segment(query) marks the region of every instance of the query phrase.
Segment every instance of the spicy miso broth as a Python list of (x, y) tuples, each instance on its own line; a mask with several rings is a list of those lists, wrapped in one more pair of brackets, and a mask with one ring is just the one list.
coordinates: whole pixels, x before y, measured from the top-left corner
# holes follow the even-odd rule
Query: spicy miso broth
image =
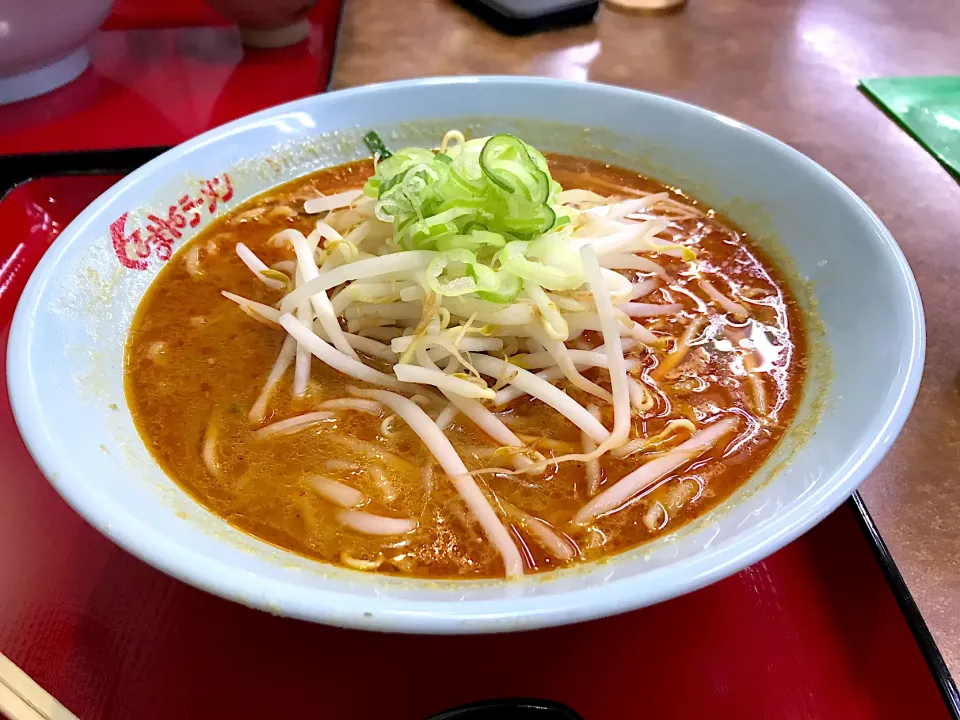
[(141, 302), (128, 340), (125, 369), (126, 393), (139, 433), (163, 469), (197, 500), (233, 525), (271, 543), (318, 560), (370, 572), (433, 578), (513, 577), (607, 557), (675, 530), (730, 496), (772, 452), (795, 414), (804, 382), (804, 333), (799, 311), (783, 277), (743, 231), (681, 191), (627, 170), (582, 158), (542, 154), (511, 135), (469, 141), (452, 131), (439, 151), (414, 148), (393, 153), (373, 141), (375, 159), (324, 169), (264, 193), (218, 219), (177, 253), (160, 272)]

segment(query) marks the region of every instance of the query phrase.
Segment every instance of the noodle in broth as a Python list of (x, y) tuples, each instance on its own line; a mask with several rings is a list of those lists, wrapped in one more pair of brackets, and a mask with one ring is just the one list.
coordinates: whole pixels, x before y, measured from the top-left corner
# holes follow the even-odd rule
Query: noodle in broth
[[(740, 229), (677, 190), (626, 170), (581, 158), (551, 154), (541, 168), (539, 153), (509, 135), (469, 142), (448, 133), (445, 159), (434, 170), (433, 150), (392, 156), (411, 163), (400, 181), (389, 175), (390, 159), (357, 162), (316, 172), (253, 198), (200, 233), (168, 263), (145, 294), (128, 339), (125, 373), (128, 400), (140, 434), (165, 471), (212, 511), (243, 530), (303, 555), (359, 570), (422, 577), (511, 577), (606, 557), (674, 530), (727, 498), (769, 456), (794, 416), (804, 381), (804, 335), (799, 312), (783, 278)], [(451, 188), (441, 164), (462, 170), (466, 189)], [(484, 215), (469, 215), (479, 192), (484, 204)], [(510, 214), (497, 215), (496, 198), (504, 198)], [(435, 204), (453, 194), (452, 211)], [(407, 193), (391, 198), (389, 182)], [(475, 176), (469, 162), (487, 162)], [(541, 174), (551, 183), (544, 201)]]

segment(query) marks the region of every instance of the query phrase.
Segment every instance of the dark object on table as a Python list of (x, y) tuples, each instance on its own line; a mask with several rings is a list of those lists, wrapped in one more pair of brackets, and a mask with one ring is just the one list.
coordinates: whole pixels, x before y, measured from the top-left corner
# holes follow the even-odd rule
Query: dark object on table
[(583, 720), (578, 714), (566, 706), (552, 701), (524, 698), (514, 698), (483, 701), (443, 712), (428, 719), (431, 720)]
[(517, 36), (591, 23), (599, 9), (599, 0), (455, 0), (463, 7), (473, 13), (504, 34)]

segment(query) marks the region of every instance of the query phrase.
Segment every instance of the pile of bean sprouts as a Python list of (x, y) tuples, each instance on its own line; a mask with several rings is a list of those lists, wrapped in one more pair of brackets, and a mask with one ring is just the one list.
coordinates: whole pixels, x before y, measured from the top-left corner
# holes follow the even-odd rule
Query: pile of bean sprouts
[[(507, 578), (523, 575), (524, 562), (506, 523), (516, 522), (554, 556), (569, 560), (570, 546), (548, 523), (496, 499), (477, 481), (486, 472), (541, 474), (551, 465), (568, 462), (582, 463), (591, 496), (573, 517), (573, 525), (589, 526), (736, 432), (739, 417), (725, 414), (698, 428), (685, 420), (690, 437), (600, 490), (598, 459), (607, 453), (623, 458), (652, 441), (635, 435), (633, 416), (646, 414), (654, 404), (649, 387), (635, 377), (642, 353), (658, 351), (660, 373), (678, 366), (704, 325), (705, 315), (698, 316), (675, 338), (645, 326), (652, 319), (678, 316), (682, 306), (642, 301), (671, 276), (656, 258), (665, 254), (683, 259), (696, 271), (696, 257), (688, 247), (675, 244), (669, 231), (676, 221), (700, 216), (700, 211), (663, 193), (643, 193), (627, 199), (571, 188), (561, 190), (554, 201), (571, 219), (561, 239), (578, 262), (583, 281), (567, 289), (550, 289), (522, 276), (522, 291), (509, 303), (490, 302), (471, 294), (438, 294), (426, 273), (441, 251), (401, 248), (392, 224), (378, 217), (377, 200), (358, 189), (308, 199), (302, 210), (319, 218), (309, 235), (287, 228), (270, 239), (270, 245), (289, 249), (290, 258), (269, 268), (242, 242), (235, 247), (240, 258), (266, 286), (286, 293), (274, 307), (224, 291), (223, 295), (258, 320), (286, 331), (286, 339), (249, 417), (262, 425), (270, 398), (283, 374), (294, 365), (293, 392), (300, 397), (307, 391), (312, 356), (366, 387), (349, 387), (349, 397), (324, 402), (316, 411), (259, 428), (257, 437), (297, 431), (347, 408), (371, 412), (386, 408), (396, 422), (402, 420), (421, 439), (502, 558)], [(546, 458), (516, 435), (498, 414), (512, 402), (527, 395), (547, 405), (580, 429), (582, 453)], [(335, 479), (323, 478), (313, 483), (319, 494), (342, 509), (337, 519), (360, 533), (389, 536), (414, 531), (416, 520), (380, 516), (360, 510), (366, 498), (357, 490)], [(503, 466), (470, 472), (443, 430), (461, 414), (502, 447), (495, 455)], [(748, 309), (702, 277), (698, 285), (721, 312), (745, 320)], [(557, 386), (564, 380), (593, 398), (582, 405)], [(612, 428), (601, 423), (601, 406), (612, 406)], [(596, 382), (582, 372), (599, 368)]]

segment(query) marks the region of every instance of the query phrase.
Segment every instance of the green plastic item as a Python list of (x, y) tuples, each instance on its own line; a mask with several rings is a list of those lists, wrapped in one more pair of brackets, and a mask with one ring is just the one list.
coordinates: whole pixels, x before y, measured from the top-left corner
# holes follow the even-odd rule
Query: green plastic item
[(960, 180), (960, 76), (941, 76), (937, 77), (906, 77), (861, 79), (861, 87), (869, 95), (951, 172)]

